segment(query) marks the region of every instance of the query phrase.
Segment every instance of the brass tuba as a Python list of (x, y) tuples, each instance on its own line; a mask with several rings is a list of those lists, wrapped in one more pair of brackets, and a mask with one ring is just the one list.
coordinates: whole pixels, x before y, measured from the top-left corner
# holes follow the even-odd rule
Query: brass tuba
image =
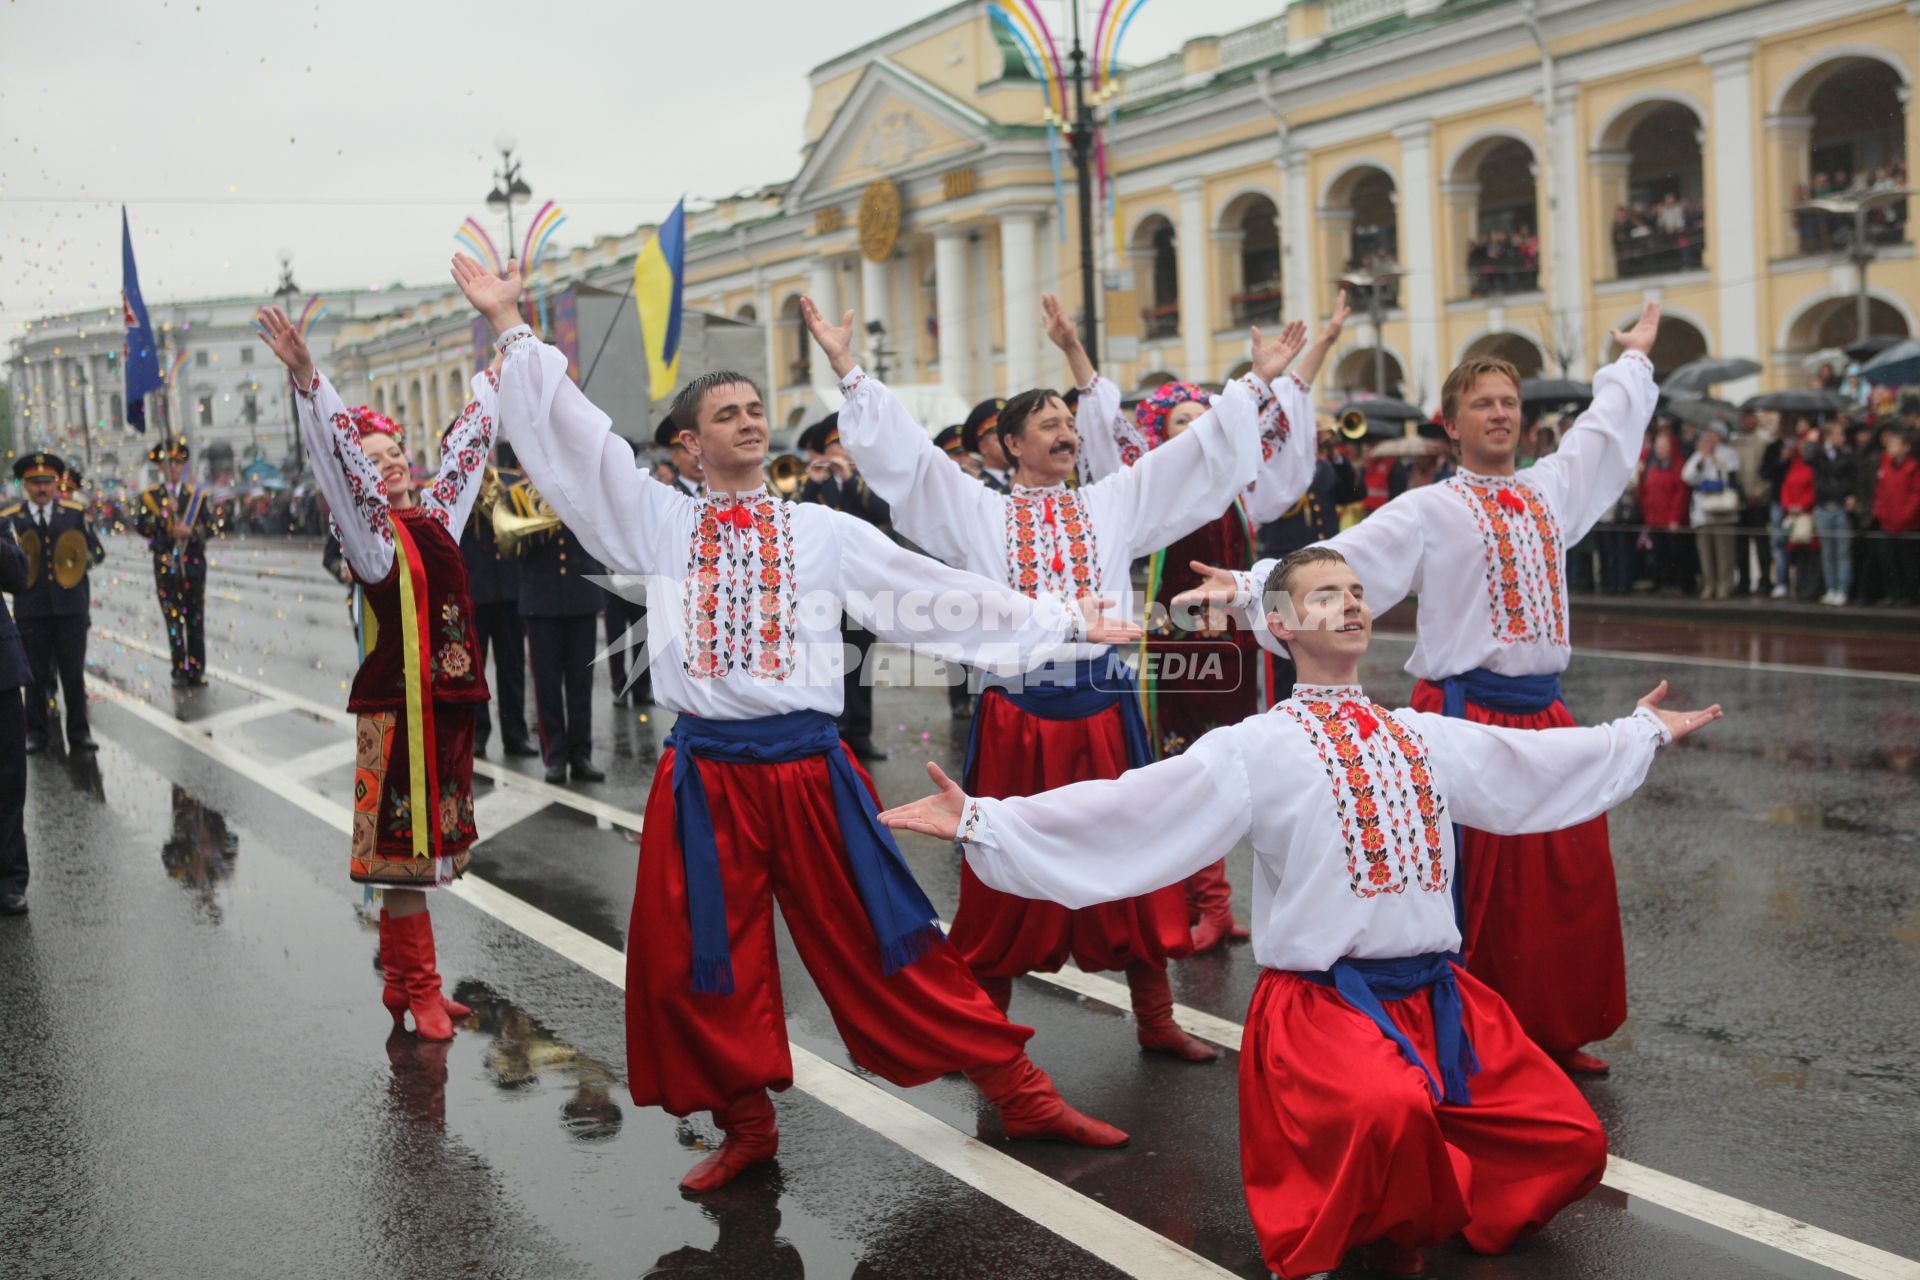
[(61, 589), (70, 589), (78, 585), (84, 578), (89, 566), (91, 555), (85, 534), (76, 529), (68, 529), (56, 539), (52, 559), (52, 574), (55, 582)]
[(1337, 422), (1336, 432), (1342, 438), (1349, 441), (1357, 441), (1365, 438), (1369, 430), (1369, 420), (1363, 410), (1355, 408), (1349, 410), (1340, 416)]
[(809, 464), (806, 459), (797, 454), (783, 454), (771, 460), (768, 467), (769, 485), (776, 494), (783, 498), (792, 498), (804, 482)]
[(506, 491), (493, 505), (491, 522), (497, 547), (503, 556), (517, 559), (525, 555), (527, 539), (552, 533), (560, 527), (561, 521), (550, 505), (530, 483), (521, 483)]

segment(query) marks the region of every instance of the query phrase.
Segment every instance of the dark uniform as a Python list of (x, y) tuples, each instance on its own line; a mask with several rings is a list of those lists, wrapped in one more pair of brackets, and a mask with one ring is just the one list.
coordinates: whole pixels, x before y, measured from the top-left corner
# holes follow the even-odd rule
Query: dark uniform
[[(981, 437), (999, 434), (998, 417), (1006, 402), (1003, 398), (991, 398), (976, 405), (961, 428), (961, 442), (966, 452), (979, 455)], [(982, 481), (992, 490), (1003, 493), (1011, 492), (1006, 473), (997, 472), (983, 461)]]
[[(467, 568), (480, 665), (484, 668), (490, 649), (495, 669), (491, 688), (499, 710), (504, 754), (529, 757), (539, 753), (531, 742), (525, 717), (526, 647), (520, 613), (521, 563), (502, 554), (495, 537), (490, 513), (477, 503), (458, 544)], [(484, 754), (493, 727), (486, 703), (476, 705), (475, 754)], [(523, 478), (515, 471), (501, 467), (496, 471), (503, 493)]]
[[(843, 644), (851, 649), (844, 679), (844, 702), (839, 724), (841, 735), (857, 757), (870, 761), (885, 760), (889, 754), (872, 743), (872, 686), (864, 671), (875, 636), (843, 612), (842, 625)], [(861, 519), (891, 536), (889, 505), (873, 493), (856, 472), (844, 481), (831, 473), (825, 480), (806, 479), (795, 497), (797, 502), (821, 504)], [(814, 455), (824, 456), (830, 447), (838, 445), (837, 414), (831, 414), (805, 430), (799, 440), (801, 447)]]
[[(25, 895), (29, 872), (24, 821), (26, 766), (24, 752), (12, 746), (23, 741), (25, 730), (21, 690), (34, 682), (19, 630), (0, 596), (0, 915), (17, 915), (27, 911)], [(26, 590), (28, 563), (9, 523), (0, 529), (0, 591), (18, 593)]]
[[(539, 723), (540, 744), (549, 782), (563, 782), (570, 770), (574, 779), (598, 781), (605, 777), (591, 762), (592, 681), (598, 617), (608, 593), (588, 577), (605, 572), (568, 529), (560, 525), (552, 532), (526, 538), (517, 606), (528, 640)], [(524, 512), (532, 511), (539, 498), (524, 480), (502, 497)]]
[[(962, 664), (949, 662), (947, 692), (951, 718), (964, 719), (973, 715), (973, 701), (972, 678), (969, 668)], [(964, 425), (948, 426), (936, 435), (934, 444), (950, 457), (958, 458), (970, 453), (966, 443), (967, 437)], [(979, 479), (991, 488), (998, 483), (984, 470), (984, 464)]]
[[(174, 686), (205, 685), (204, 602), (207, 570), (206, 541), (217, 529), (212, 494), (185, 475), (178, 485), (164, 484), (146, 489), (137, 499), (134, 526), (147, 541), (152, 555), (156, 589), (169, 641)], [(186, 438), (178, 437), (149, 449), (148, 460), (161, 465), (190, 460)], [(176, 544), (171, 531), (175, 522), (191, 526), (191, 536)]]
[[(44, 749), (56, 674), (65, 693), (67, 743), (72, 751), (94, 750), (89, 728), (84, 684), (85, 656), (90, 617), (90, 587), (87, 570), (105, 558), (105, 550), (86, 521), (83, 502), (56, 498), (40, 509), (29, 498), (0, 509), (0, 518), (10, 525), (27, 558), (25, 582), (15, 593), (14, 613), (33, 677), (24, 711), (27, 751)], [(58, 477), (63, 468), (58, 458), (44, 452), (27, 455), (15, 462), (15, 474), (23, 479)], [(63, 586), (56, 580), (56, 562), (84, 547), (75, 557), (79, 577), (71, 586)]]

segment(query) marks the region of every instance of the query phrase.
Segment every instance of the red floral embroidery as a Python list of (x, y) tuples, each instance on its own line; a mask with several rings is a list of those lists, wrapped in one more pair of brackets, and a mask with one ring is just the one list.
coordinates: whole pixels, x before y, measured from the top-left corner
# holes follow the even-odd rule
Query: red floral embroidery
[(1444, 805), (1432, 784), (1424, 741), (1370, 701), (1310, 697), (1281, 704), (1288, 715), (1306, 731), (1327, 774), (1347, 856), (1349, 889), (1363, 900), (1384, 893), (1403, 893), (1412, 884), (1427, 892), (1446, 892), (1450, 881), (1440, 837), (1440, 818)]
[(1447, 483), (1467, 502), (1485, 549), (1491, 625), (1495, 636), (1502, 645), (1542, 639), (1562, 648), (1567, 645), (1562, 539), (1556, 515), (1531, 485), (1519, 482), (1496, 484), (1462, 474)]
[(1097, 539), (1080, 493), (1062, 488), (1039, 491), (1018, 491), (1007, 500), (1005, 521), (1008, 577), (1014, 589), (1031, 597), (1045, 592), (1067, 599), (1077, 599), (1097, 592)]
[(686, 598), (687, 629), (692, 641), (682, 665), (689, 677), (715, 679), (743, 669), (759, 679), (786, 680), (794, 669), (795, 598), (794, 550), (790, 524), (791, 504), (764, 495), (733, 505), (708, 499), (701, 508), (691, 549)]

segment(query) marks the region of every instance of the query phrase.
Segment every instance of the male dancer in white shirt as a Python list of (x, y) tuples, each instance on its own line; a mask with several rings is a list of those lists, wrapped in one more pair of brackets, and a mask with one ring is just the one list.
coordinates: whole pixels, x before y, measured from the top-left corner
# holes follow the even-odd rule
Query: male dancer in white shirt
[[(1460, 452), (1460, 471), (1444, 483), (1409, 490), (1325, 544), (1343, 553), (1366, 585), (1375, 610), (1386, 610), (1413, 591), (1419, 595), (1416, 645), (1405, 669), (1418, 678), (1412, 706), (1505, 727), (1537, 729), (1576, 723), (1560, 699), (1559, 677), (1570, 661), (1570, 615), (1564, 578), (1565, 554), (1617, 500), (1638, 460), (1658, 393), (1648, 355), (1658, 330), (1659, 306), (1649, 303), (1634, 327), (1612, 334), (1623, 355), (1594, 378), (1594, 399), (1551, 455), (1525, 471), (1515, 469), (1523, 422), (1516, 369), (1502, 360), (1469, 360), (1451, 373), (1442, 389), (1442, 417)], [(1528, 1034), (1570, 1072), (1604, 1073), (1608, 1065), (1581, 1047), (1614, 1034), (1626, 1013), (1624, 956), (1616, 886), (1604, 813), (1567, 829), (1514, 837), (1467, 829), (1456, 884), (1469, 971), (1503, 996)], [(1207, 568), (1208, 584), (1175, 600), (1250, 605), (1274, 563), (1265, 560), (1243, 575)], [(1274, 643), (1255, 615), (1248, 620), (1263, 644)]]
[[(1056, 391), (1031, 389), (1009, 398), (998, 419), (1001, 442), (1014, 465), (1011, 493), (996, 493), (962, 475), (885, 386), (859, 369), (851, 354), (854, 314), (833, 325), (804, 297), (801, 312), (848, 397), (839, 417), (841, 439), (873, 491), (889, 502), (896, 529), (933, 555), (1029, 594), (1131, 598), (1130, 564), (1220, 515), (1257, 475), (1262, 419), (1276, 410), (1272, 385), (1304, 345), (1305, 327), (1296, 325), (1269, 341), (1253, 330), (1252, 373), (1232, 383), (1181, 436), (1137, 463), (1077, 489), (1068, 489), (1080, 446), (1072, 414)], [(1006, 1007), (1016, 975), (1059, 970), (1070, 957), (1082, 971), (1123, 970), (1128, 980), (1140, 1046), (1190, 1061), (1212, 1061), (1219, 1051), (1183, 1031), (1174, 1020), (1166, 964), (1193, 951), (1184, 891), (1178, 885), (1080, 912), (1001, 893), (964, 868), (952, 939), (994, 1000)], [(1072, 666), (1017, 685), (987, 680), (971, 725), (965, 777), (980, 795), (1022, 795), (1089, 778), (1112, 777), (1152, 759), (1132, 672), (1104, 645), (1079, 645)], [(1311, 474), (1311, 438), (1292, 442), (1305, 461), (1296, 478), (1302, 492)], [(1092, 375), (1084, 356), (1076, 376)]]
[(1606, 1163), (1602, 1126), (1570, 1080), (1525, 1035), (1501, 999), (1451, 960), (1461, 943), (1450, 898), (1454, 820), (1507, 834), (1562, 827), (1605, 811), (1638, 788), (1658, 748), (1720, 716), (1718, 706), (1687, 714), (1662, 709), (1663, 682), (1629, 716), (1598, 727), (1519, 731), (1373, 704), (1357, 682), (1373, 619), (1360, 578), (1335, 550), (1310, 546), (1283, 561), (1265, 595), (1280, 604), (1264, 625), (1291, 649), (1299, 674), (1292, 696), (1265, 713), (1207, 734), (1181, 755), (1122, 776), (1014, 800), (972, 799), (929, 763), (939, 794), (881, 814), (890, 826), (958, 840), (977, 875), (1004, 891), (1079, 907), (1173, 883), (1249, 836), (1254, 848), (1253, 950), (1263, 970), (1249, 1010), (1240, 1061), (1241, 1160), (1248, 1204), (1267, 1266), (1287, 1280), (1330, 1271), (1357, 1245), (1372, 1268), (1411, 1275), (1424, 1269), (1419, 1250), (1460, 1232), (1473, 1250), (1498, 1254), (1598, 1183)]
[[(628, 945), (627, 1036), (630, 1086), (635, 1102), (680, 1114), (711, 1109), (726, 1141), (682, 1180), (683, 1190), (709, 1192), (775, 1155), (778, 1134), (768, 1093), (793, 1082), (771, 918), (774, 899), (855, 1063), (905, 1087), (960, 1069), (998, 1107), (1005, 1135), (1117, 1147), (1127, 1135), (1070, 1108), (1022, 1048), (1032, 1029), (1013, 1025), (977, 985), (877, 816), (871, 783), (833, 727), (843, 699), (842, 606), (878, 635), (1012, 673), (1071, 642), (1140, 633), (1052, 597), (1036, 600), (904, 550), (868, 524), (825, 507), (779, 501), (763, 484), (768, 425), (760, 390), (739, 374), (706, 374), (681, 389), (671, 415), (705, 479), (699, 498), (653, 482), (601, 411), (566, 377), (566, 358), (519, 322), (517, 267), (503, 280), (461, 255), (452, 272), (473, 306), (493, 324), (504, 356), (499, 385), (499, 422), (532, 482), (608, 572), (645, 578), (651, 608), (650, 657), (656, 700), (677, 716), (647, 804)], [(655, 647), (667, 630), (683, 631), (676, 645)]]

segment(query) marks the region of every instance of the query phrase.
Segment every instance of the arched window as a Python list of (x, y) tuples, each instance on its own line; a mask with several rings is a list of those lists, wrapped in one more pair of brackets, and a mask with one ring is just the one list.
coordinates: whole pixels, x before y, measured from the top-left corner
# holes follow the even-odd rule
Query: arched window
[(1463, 354), (1464, 359), (1485, 358), (1489, 357), (1506, 360), (1517, 368), (1524, 379), (1539, 376), (1544, 366), (1544, 357), (1539, 347), (1529, 338), (1516, 333), (1496, 333), (1486, 335), (1472, 343)]
[(1251, 193), (1232, 202), (1223, 213), (1220, 230), (1233, 255), (1231, 278), (1235, 286), (1231, 296), (1232, 311), (1236, 324), (1277, 322), (1282, 316), (1282, 265), (1277, 209), (1271, 198)]
[[(1662, 381), (1674, 370), (1687, 363), (1707, 356), (1709, 348), (1705, 336), (1696, 325), (1669, 312), (1662, 317), (1657, 338), (1649, 356), (1654, 368), (1655, 382)], [(1614, 327), (1624, 329), (1631, 326), (1640, 314), (1636, 311), (1620, 318)], [(1610, 338), (1607, 345), (1607, 360), (1618, 359), (1620, 348)]]
[(1469, 150), (1461, 159), (1454, 178), (1472, 191), (1475, 202), (1473, 225), (1465, 247), (1468, 291), (1474, 297), (1484, 297), (1537, 291), (1539, 287), (1539, 245), (1534, 153), (1526, 144), (1512, 138), (1494, 138)]
[[(1397, 254), (1398, 239), (1396, 182), (1392, 174), (1375, 165), (1362, 165), (1344, 173), (1328, 190), (1323, 211), (1329, 260), (1342, 261), (1345, 273), (1387, 277), (1378, 285), (1385, 307), (1398, 306), (1400, 265)], [(1355, 305), (1364, 305), (1365, 299), (1358, 299)]]
[(810, 381), (810, 338), (803, 319), (799, 294), (788, 295), (782, 304), (780, 316), (781, 324), (789, 354), (785, 385), (789, 387), (806, 386)]
[(1704, 260), (1706, 217), (1702, 201), (1704, 187), (1700, 120), (1689, 106), (1673, 101), (1648, 102), (1622, 116), (1608, 132), (1624, 153), (1625, 185), (1611, 216), (1611, 236), (1617, 276), (1630, 277), (1701, 269)]
[(742, 305), (736, 310), (735, 318), (744, 323), (757, 323), (757, 309), (752, 303)]
[(1333, 387), (1341, 396), (1369, 393), (1401, 399), (1404, 383), (1404, 373), (1398, 360), (1391, 352), (1380, 351), (1377, 361), (1375, 347), (1362, 347), (1351, 351), (1341, 358), (1334, 372)]
[(1173, 337), (1180, 332), (1179, 271), (1174, 228), (1166, 217), (1155, 215), (1142, 221), (1133, 233), (1130, 254), (1134, 263), (1136, 286), (1142, 312), (1143, 336), (1148, 340)]
[[(1842, 57), (1809, 71), (1788, 98), (1795, 106), (1804, 101), (1808, 129), (1805, 177), (1794, 193), (1796, 206), (1809, 200), (1856, 197), (1881, 190), (1907, 187), (1904, 85), (1894, 68), (1872, 58)], [(1797, 211), (1796, 225), (1802, 253), (1824, 252), (1849, 247), (1855, 233), (1855, 220), (1850, 210)], [(1907, 200), (1868, 206), (1864, 227), (1869, 243), (1904, 243), (1907, 237)]]

